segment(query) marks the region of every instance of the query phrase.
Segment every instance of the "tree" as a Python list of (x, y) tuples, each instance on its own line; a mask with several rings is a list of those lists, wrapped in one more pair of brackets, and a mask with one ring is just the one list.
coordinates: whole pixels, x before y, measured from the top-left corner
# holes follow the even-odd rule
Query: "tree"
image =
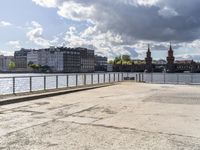
[(13, 70), (16, 66), (15, 62), (11, 61), (10, 61), (8, 66), (10, 70)]
[(122, 55), (122, 60), (126, 62), (132, 61), (131, 60), (131, 59), (129, 55)]
[(109, 60), (108, 63), (109, 64), (114, 64), (114, 61), (113, 60)]
[(29, 61), (28, 64), (29, 67), (34, 64), (32, 61)]

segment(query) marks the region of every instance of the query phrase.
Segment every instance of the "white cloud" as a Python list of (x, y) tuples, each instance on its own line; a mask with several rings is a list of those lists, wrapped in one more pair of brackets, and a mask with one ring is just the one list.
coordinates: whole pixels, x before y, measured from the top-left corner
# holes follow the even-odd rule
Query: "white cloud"
[(42, 36), (43, 32), (43, 28), (42, 27), (38, 22), (34, 21), (32, 21), (31, 24), (30, 30), (27, 34), (28, 39), (33, 42), (37, 45), (44, 47), (48, 47), (50, 46), (50, 42), (44, 38)]
[(165, 7), (159, 10), (158, 13), (159, 15), (165, 18), (169, 18), (173, 17), (178, 16), (178, 13), (173, 9), (166, 6)]
[(132, 50), (133, 45), (125, 45), (124, 46), (123, 41), (120, 35), (114, 35), (112, 32), (108, 31), (104, 33), (102, 33), (99, 31), (97, 31), (97, 27), (95, 26), (86, 28), (83, 32), (79, 33), (77, 32), (76, 28), (72, 26), (69, 29), (66, 33), (64, 40), (66, 41), (66, 46), (73, 47), (77, 47), (82, 46), (87, 48), (94, 49), (96, 53), (102, 55), (112, 58), (119, 55), (124, 54), (135, 54), (131, 56), (135, 57), (136, 53), (133, 48)]
[(4, 21), (0, 21), (0, 27), (2, 27), (11, 26), (12, 24), (10, 22)]
[(79, 3), (76, 3), (72, 1), (66, 1), (68, 2), (64, 2), (61, 6), (58, 7), (59, 11), (58, 9), (58, 14), (63, 17), (66, 18), (79, 21), (86, 20), (90, 20), (92, 18), (92, 14), (93, 15), (95, 10), (93, 6), (83, 5)]
[(20, 41), (8, 41), (10, 42), (5, 43), (13, 49), (20, 49), (21, 47)]
[(31, 0), (34, 2), (38, 5), (45, 7), (56, 7), (57, 0)]

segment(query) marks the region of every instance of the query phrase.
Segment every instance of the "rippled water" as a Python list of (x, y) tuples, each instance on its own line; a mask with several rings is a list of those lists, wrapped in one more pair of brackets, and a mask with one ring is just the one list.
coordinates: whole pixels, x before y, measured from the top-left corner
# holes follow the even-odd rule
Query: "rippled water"
[[(6, 94), (12, 94), (13, 92), (17, 93), (34, 91), (42, 90), (47, 89), (52, 89), (68, 87), (72, 87), (84, 85), (84, 74), (33, 74), (0, 74), (0, 93), (1, 95)], [(98, 84), (98, 74), (96, 73), (94, 74), (86, 74), (86, 85), (94, 84)], [(116, 82), (122, 80), (122, 73), (110, 73), (110, 82), (114, 82), (114, 79)], [(104, 75), (103, 73), (99, 73), (99, 83), (103, 83), (104, 83)], [(109, 82), (109, 73), (105, 73), (105, 83)], [(92, 75), (93, 77), (93, 82), (92, 79)], [(13, 85), (15, 85), (14, 87), (13, 89)], [(77, 82), (76, 80), (77, 77)]]

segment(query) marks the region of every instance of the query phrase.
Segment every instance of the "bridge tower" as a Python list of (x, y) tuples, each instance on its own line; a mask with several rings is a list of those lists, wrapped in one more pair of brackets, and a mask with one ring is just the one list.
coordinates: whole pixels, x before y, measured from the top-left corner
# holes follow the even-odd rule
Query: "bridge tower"
[(148, 50), (147, 51), (145, 60), (146, 64), (145, 68), (146, 72), (152, 72), (153, 71), (152, 66), (152, 60), (151, 53), (150, 46), (148, 43)]
[(174, 63), (175, 59), (174, 54), (171, 43), (170, 42), (170, 47), (168, 51), (167, 64), (167, 72), (175, 72), (175, 64)]

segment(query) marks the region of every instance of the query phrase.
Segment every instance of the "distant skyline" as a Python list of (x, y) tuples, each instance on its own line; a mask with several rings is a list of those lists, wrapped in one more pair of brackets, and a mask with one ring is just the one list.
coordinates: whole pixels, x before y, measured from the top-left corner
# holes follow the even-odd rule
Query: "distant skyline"
[(0, 0), (0, 54), (8, 55), (12, 55), (15, 50), (19, 50), (21, 48), (46, 48), (50, 46), (84, 47), (94, 49), (98, 54), (106, 56), (110, 58), (123, 54), (128, 54), (137, 60), (137, 58), (144, 59), (148, 42), (151, 46), (153, 59), (166, 58), (169, 47), (169, 42), (173, 42), (172, 43), (176, 58), (181, 59), (192, 59), (200, 61), (200, 0), (112, 0)]

